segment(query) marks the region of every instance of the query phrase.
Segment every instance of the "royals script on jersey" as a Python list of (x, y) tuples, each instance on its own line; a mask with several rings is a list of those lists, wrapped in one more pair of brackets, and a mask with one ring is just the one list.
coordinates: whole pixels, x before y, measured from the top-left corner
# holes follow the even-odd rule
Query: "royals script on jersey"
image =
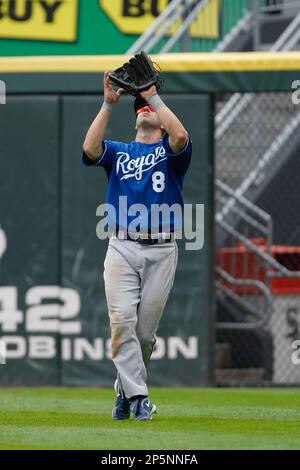
[[(165, 133), (163, 139), (154, 144), (146, 144), (135, 141), (128, 143), (107, 140), (103, 141), (103, 153), (97, 161), (91, 161), (83, 151), (83, 163), (89, 166), (104, 167), (108, 178), (108, 184), (107, 203), (115, 207), (116, 221), (109, 215), (108, 222), (111, 231), (116, 227), (126, 231), (132, 222), (138, 218), (140, 231), (165, 232), (167, 226), (170, 231), (176, 231), (182, 223), (182, 218), (176, 210), (170, 214), (170, 220), (163, 220), (163, 210), (158, 219), (157, 214), (158, 207), (162, 205), (166, 207), (177, 206), (181, 211), (182, 216), (183, 206), (182, 189), (185, 175), (190, 164), (192, 149), (190, 138), (181, 152), (174, 154), (169, 145), (169, 135)], [(146, 208), (146, 213), (142, 208)]]

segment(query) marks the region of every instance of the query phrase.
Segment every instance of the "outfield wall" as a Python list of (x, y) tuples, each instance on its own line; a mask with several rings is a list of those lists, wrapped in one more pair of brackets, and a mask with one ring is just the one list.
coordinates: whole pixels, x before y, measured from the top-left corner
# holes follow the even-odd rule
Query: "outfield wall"
[[(113, 57), (63, 58), (0, 58), (0, 77), (7, 85), (7, 104), (0, 107), (0, 225), (6, 244), (0, 262), (0, 336), (7, 344), (7, 365), (0, 365), (0, 383), (8, 385), (91, 385), (112, 386), (115, 374), (110, 358), (109, 327), (102, 276), (103, 264), (107, 243), (96, 238), (96, 207), (105, 200), (106, 178), (102, 169), (85, 169), (80, 162), (81, 148), (85, 133), (101, 102), (102, 72), (115, 67), (124, 61), (124, 56)], [(214, 164), (214, 92), (231, 91), (290, 90), (293, 81), (300, 77), (300, 53), (256, 54), (229, 54), (204, 54), (170, 55), (154, 57), (162, 69), (165, 80), (163, 97), (184, 122), (193, 140), (193, 159), (185, 184), (185, 202), (205, 204), (205, 247), (199, 252), (184, 250), (183, 241), (179, 243), (180, 253), (178, 269), (173, 290), (161, 323), (157, 350), (149, 369), (150, 384), (169, 386), (192, 386), (213, 384), (214, 313), (213, 270), (214, 264), (213, 184)], [(107, 135), (111, 139), (129, 140), (134, 136), (132, 98), (123, 97), (118, 113), (114, 113)]]

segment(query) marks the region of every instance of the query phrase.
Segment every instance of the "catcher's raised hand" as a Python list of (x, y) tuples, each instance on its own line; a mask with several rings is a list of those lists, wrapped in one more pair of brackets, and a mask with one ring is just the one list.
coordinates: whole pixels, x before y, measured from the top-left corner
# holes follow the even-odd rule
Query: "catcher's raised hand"
[(107, 72), (104, 72), (103, 84), (104, 92), (104, 101), (111, 104), (115, 104), (119, 101), (121, 94), (125, 91), (121, 88), (120, 87), (117, 91), (113, 89), (113, 87), (109, 76), (109, 72), (105, 71)]

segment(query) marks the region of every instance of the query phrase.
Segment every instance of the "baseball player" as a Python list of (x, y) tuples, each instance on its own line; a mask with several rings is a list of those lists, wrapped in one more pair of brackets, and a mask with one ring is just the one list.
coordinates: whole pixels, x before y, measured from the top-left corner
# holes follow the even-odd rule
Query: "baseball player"
[[(89, 166), (99, 166), (105, 169), (108, 179), (108, 189), (107, 202), (116, 208), (115, 230), (110, 239), (104, 265), (105, 289), (111, 329), (112, 359), (117, 370), (117, 380), (115, 386), (117, 397), (112, 417), (117, 420), (128, 419), (133, 412), (136, 420), (151, 420), (157, 408), (149, 399), (146, 368), (151, 356), (156, 340), (156, 332), (173, 283), (177, 262), (177, 246), (174, 234), (177, 222), (171, 217), (167, 234), (164, 229), (167, 225), (162, 221), (154, 227), (150, 225), (151, 213), (154, 204), (178, 205), (183, 208), (182, 189), (183, 183), (191, 158), (191, 142), (186, 130), (180, 121), (159, 96), (155, 85), (142, 92), (135, 101), (136, 125), (136, 135), (134, 140), (128, 143), (105, 140), (105, 134), (112, 113), (116, 112), (122, 89), (114, 90), (108, 72), (104, 73), (104, 101), (99, 113), (88, 130), (83, 147), (83, 163)], [(120, 207), (120, 196), (127, 196), (128, 208), (138, 204), (146, 208), (147, 214), (140, 217), (140, 231), (130, 231), (130, 224), (134, 218), (128, 209), (127, 218), (122, 216), (122, 222), (118, 217)]]

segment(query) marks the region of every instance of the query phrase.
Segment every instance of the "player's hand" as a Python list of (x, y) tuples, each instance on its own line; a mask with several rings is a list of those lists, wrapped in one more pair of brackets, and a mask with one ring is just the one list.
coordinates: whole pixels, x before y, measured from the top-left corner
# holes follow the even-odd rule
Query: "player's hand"
[(107, 71), (105, 72), (104, 73), (103, 83), (104, 93), (104, 101), (111, 104), (117, 104), (119, 100), (121, 95), (124, 91), (121, 87), (116, 91), (113, 89), (112, 84)]
[(145, 100), (149, 99), (150, 97), (157, 93), (157, 89), (155, 85), (152, 85), (150, 88), (142, 92), (140, 92), (141, 97)]

